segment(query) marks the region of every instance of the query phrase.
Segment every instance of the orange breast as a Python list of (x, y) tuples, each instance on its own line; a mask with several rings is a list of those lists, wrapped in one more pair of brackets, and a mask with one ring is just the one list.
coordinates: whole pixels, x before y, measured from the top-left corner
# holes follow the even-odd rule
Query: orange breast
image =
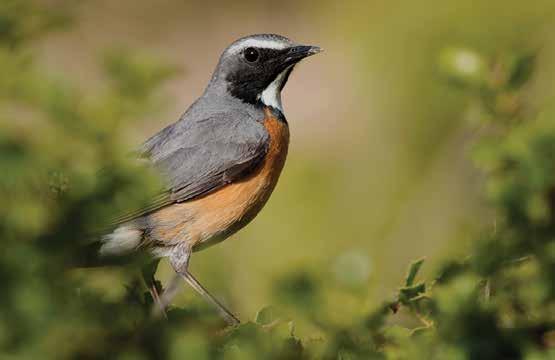
[(276, 185), (286, 159), (289, 141), (289, 131), (286, 123), (275, 118), (269, 109), (265, 109), (265, 117), (264, 124), (270, 136), (268, 151), (264, 159), (257, 169), (243, 179), (225, 186), (217, 191), (201, 198), (188, 202), (169, 206), (151, 215), (157, 223), (166, 223), (171, 226), (161, 227), (154, 236), (156, 240), (167, 244), (185, 241), (196, 250), (209, 246), (228, 237), (249, 223), (258, 213), (266, 203)]

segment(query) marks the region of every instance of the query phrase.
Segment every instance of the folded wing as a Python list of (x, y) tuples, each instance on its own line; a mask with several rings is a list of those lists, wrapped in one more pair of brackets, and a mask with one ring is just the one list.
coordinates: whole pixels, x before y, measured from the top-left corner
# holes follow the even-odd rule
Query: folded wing
[(199, 121), (184, 123), (179, 122), (166, 128), (147, 141), (142, 147), (142, 155), (150, 160), (152, 165), (160, 171), (168, 186), (145, 207), (129, 213), (117, 219), (114, 223), (123, 223), (157, 210), (172, 203), (189, 201), (214, 191), (249, 174), (263, 159), (267, 152), (269, 136), (262, 123), (241, 114), (218, 113)]

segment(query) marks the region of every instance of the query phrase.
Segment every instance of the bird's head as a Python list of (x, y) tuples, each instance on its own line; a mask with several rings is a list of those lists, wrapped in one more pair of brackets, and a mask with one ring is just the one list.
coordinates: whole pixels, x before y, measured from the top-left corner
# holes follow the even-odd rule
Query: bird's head
[(321, 49), (315, 46), (309, 46), (297, 44), (285, 37), (273, 34), (260, 34), (244, 37), (234, 42), (224, 50), (209, 86), (222, 89), (228, 94), (245, 102), (255, 105), (261, 105), (270, 106), (282, 112), (281, 97), (281, 92), (294, 66), (304, 58), (319, 53)]

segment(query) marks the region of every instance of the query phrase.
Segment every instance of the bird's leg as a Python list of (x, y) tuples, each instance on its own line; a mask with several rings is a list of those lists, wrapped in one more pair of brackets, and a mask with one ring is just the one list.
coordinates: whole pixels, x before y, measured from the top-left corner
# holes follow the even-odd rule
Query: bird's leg
[(183, 278), (188, 284), (208, 302), (215, 306), (221, 315), (229, 325), (237, 325), (240, 323), (239, 319), (235, 316), (213, 296), (193, 277), (188, 270), (189, 260), (191, 252), (190, 248), (186, 246), (177, 246), (174, 252), (170, 256), (170, 262), (173, 268), (179, 277)]
[(149, 291), (153, 299), (154, 303), (155, 306), (152, 308), (156, 308), (158, 312), (162, 313), (167, 319), (166, 311), (165, 313), (165, 307), (162, 303), (161, 300), (160, 295), (157, 288), (155, 283), (153, 282), (151, 286), (149, 287)]
[(170, 281), (162, 293), (159, 297), (159, 299), (155, 305), (152, 309), (152, 316), (157, 317), (162, 314), (166, 315), (165, 310), (170, 304), (172, 300), (175, 296), (179, 290), (179, 286), (180, 276), (176, 274)]
[(212, 304), (217, 308), (221, 315), (228, 324), (233, 326), (239, 324), (240, 320), (227, 309), (200, 284), (188, 271), (182, 274), (180, 273), (181, 277), (196, 291), (207, 301)]
[(155, 305), (154, 308), (158, 308), (157, 313), (161, 313), (166, 317), (165, 310), (165, 306), (161, 303), (159, 287), (161, 288), (158, 281), (155, 279), (154, 275), (156, 271), (158, 266), (159, 260), (155, 260), (142, 268), (142, 276)]

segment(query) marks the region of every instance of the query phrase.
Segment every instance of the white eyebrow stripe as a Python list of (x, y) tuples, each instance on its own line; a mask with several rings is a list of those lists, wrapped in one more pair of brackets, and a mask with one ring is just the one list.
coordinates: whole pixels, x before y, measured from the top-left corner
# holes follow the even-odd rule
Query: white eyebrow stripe
[(229, 48), (229, 53), (235, 53), (240, 51), (248, 47), (265, 48), (279, 50), (285, 49), (291, 45), (283, 41), (276, 40), (270, 39), (246, 39), (233, 45)]

